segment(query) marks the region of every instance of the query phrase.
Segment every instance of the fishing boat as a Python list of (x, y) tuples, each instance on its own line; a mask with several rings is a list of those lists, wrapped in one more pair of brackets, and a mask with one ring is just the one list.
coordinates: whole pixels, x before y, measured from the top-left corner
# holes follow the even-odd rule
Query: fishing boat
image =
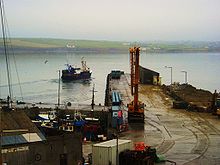
[(67, 81), (80, 80), (87, 80), (91, 78), (92, 71), (91, 73), (90, 68), (87, 67), (86, 62), (86, 61), (82, 58), (81, 62), (82, 66), (81, 68), (73, 67), (72, 65), (68, 64), (67, 63), (67, 68), (64, 70), (62, 70), (62, 75), (61, 77), (63, 81)]

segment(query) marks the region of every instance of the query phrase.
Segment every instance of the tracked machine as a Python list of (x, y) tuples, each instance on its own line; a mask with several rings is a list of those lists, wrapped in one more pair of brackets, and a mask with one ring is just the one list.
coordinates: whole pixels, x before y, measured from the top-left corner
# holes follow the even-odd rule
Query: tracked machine
[(130, 58), (131, 76), (131, 95), (135, 98), (127, 105), (128, 107), (128, 122), (139, 122), (143, 123), (144, 121), (144, 104), (140, 101), (138, 99), (138, 93), (139, 75), (139, 64), (140, 48), (138, 47), (134, 47), (129, 49), (130, 53)]
[(213, 103), (212, 101), (213, 114), (216, 115), (220, 118), (220, 93), (217, 93), (216, 89), (213, 95)]

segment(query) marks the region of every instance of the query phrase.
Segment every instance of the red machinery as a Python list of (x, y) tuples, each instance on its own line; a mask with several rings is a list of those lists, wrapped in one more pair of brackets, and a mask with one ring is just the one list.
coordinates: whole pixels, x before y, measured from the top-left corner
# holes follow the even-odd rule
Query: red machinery
[(132, 47), (134, 48), (130, 48), (130, 58), (131, 76), (131, 93), (134, 97), (134, 100), (130, 103), (128, 105), (128, 121), (130, 122), (135, 121), (140, 122), (144, 122), (144, 104), (138, 100), (138, 93), (139, 75), (139, 58), (140, 48), (138, 47)]

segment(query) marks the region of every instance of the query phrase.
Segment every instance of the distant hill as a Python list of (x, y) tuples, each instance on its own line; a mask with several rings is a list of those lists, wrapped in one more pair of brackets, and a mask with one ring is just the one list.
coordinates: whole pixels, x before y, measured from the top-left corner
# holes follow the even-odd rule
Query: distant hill
[[(14, 38), (12, 39), (11, 40), (11, 44), (14, 49), (18, 51), (25, 51), (25, 50), (29, 51), (33, 50), (34, 51), (44, 51), (42, 50), (49, 51), (54, 51), (61, 50), (66, 51), (87, 52), (121, 52), (128, 51), (129, 45), (123, 42), (111, 41), (102, 41), (84, 40), (80, 40), (60, 39), (40, 38)], [(3, 41), (2, 39), (0, 40), (1, 44), (0, 48), (3, 48)]]
[[(220, 52), (220, 42), (206, 42), (200, 41), (202, 42), (188, 41), (168, 42), (160, 41), (138, 42), (133, 43), (128, 42), (112, 41), (106, 41), (84, 40), (79, 40), (61, 39), (39, 38), (12, 38), (11, 43), (12, 47), (17, 51), (59, 51), (67, 51), (80, 52), (87, 53), (85, 52), (107, 53), (127, 53), (129, 48), (134, 45), (141, 46), (143, 51), (160, 53), (167, 52)], [(0, 39), (1, 44), (0, 49), (3, 50), (3, 41), (4, 40)]]

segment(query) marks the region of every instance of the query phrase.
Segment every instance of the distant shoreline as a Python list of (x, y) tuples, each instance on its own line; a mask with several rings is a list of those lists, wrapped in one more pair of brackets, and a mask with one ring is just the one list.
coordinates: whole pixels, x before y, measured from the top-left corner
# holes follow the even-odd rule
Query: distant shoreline
[[(121, 54), (128, 53), (129, 53), (129, 49), (125, 49), (107, 48), (85, 48), (77, 49), (59, 48), (13, 48), (13, 50), (16, 54), (27, 53), (37, 53), (35, 54), (42, 53), (50, 53), (69, 52), (81, 54), (92, 54), (96, 53), (97, 54), (118, 54), (123, 53)], [(160, 50), (154, 51), (148, 50), (146, 51), (142, 51), (143, 55), (144, 53), (146, 54), (150, 53), (152, 54), (156, 54), (161, 53), (159, 54), (168, 53), (220, 53), (220, 50)], [(2, 54), (4, 53), (4, 49), (0, 47), (0, 53)]]
[[(12, 38), (10, 44), (15, 52), (19, 54), (20, 53), (31, 52), (35, 53), (46, 52), (58, 52), (62, 51), (62, 52), (85, 53), (114, 53), (112, 54), (121, 53), (128, 53), (129, 47), (136, 45), (140, 46), (142, 48), (142, 52), (153, 53), (220, 53), (220, 41), (212, 41), (214, 42), (206, 41), (183, 41), (171, 42), (167, 41), (137, 42), (108, 41), (84, 40), (75, 40), (59, 39), (37, 38)], [(4, 40), (0, 39), (1, 44), (0, 45), (0, 52), (4, 52), (3, 45), (3, 41)]]

